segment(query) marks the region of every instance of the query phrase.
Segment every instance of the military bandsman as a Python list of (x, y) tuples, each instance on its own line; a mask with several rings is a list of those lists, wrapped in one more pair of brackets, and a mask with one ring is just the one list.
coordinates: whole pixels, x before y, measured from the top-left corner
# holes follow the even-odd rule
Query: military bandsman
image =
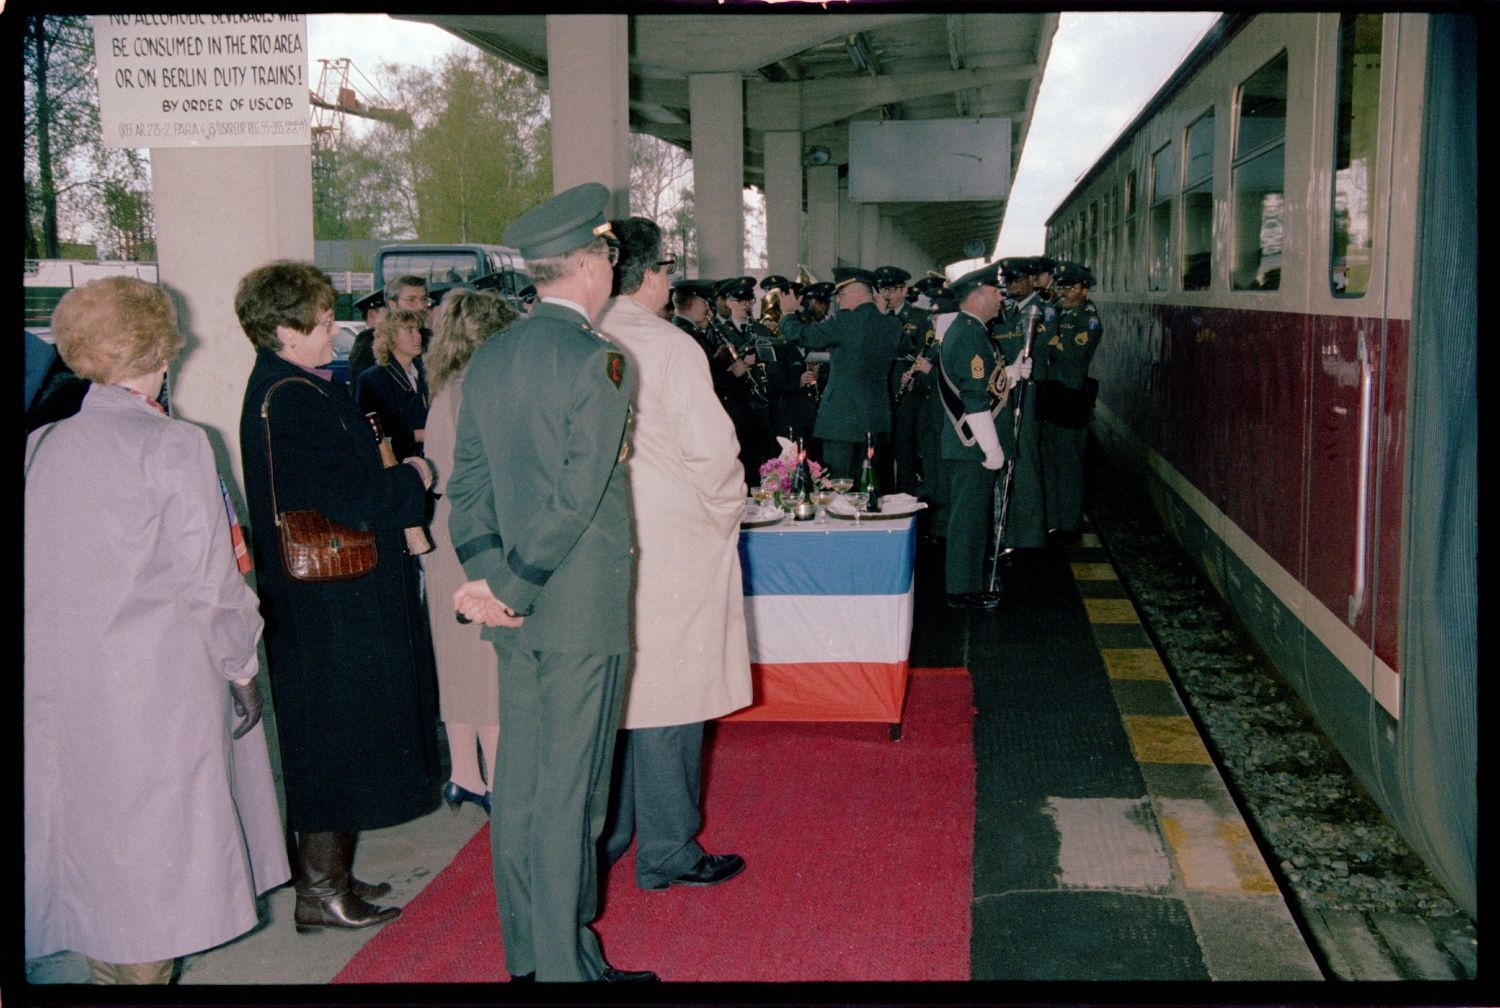
[(1094, 303), (1088, 297), (1094, 278), (1086, 266), (1063, 260), (1055, 266), (1056, 317), (1037, 359), (1038, 412), (1041, 417), (1041, 453), (1049, 535), (1071, 538), (1081, 529), (1084, 485), (1084, 456), (1088, 425), (1097, 391), (1097, 381), (1088, 377), (1089, 365), (1103, 335), (1103, 326)]

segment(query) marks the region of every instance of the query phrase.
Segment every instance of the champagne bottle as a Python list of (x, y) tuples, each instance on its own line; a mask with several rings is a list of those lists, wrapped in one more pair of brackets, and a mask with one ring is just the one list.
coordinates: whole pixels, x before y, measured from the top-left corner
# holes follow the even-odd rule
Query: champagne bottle
[(858, 492), (867, 495), (866, 511), (876, 512), (880, 510), (878, 487), (874, 466), (874, 451), (872, 433), (866, 432), (866, 456), (862, 466), (858, 484)]
[(797, 438), (797, 464), (794, 471), (792, 492), (795, 500), (800, 501), (807, 500), (813, 488), (810, 468), (808, 464), (803, 439)]

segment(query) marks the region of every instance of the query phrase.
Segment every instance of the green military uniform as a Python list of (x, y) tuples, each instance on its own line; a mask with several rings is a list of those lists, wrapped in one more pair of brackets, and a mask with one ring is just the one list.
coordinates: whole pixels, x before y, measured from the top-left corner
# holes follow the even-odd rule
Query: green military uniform
[[(452, 542), (468, 576), (485, 579), (496, 597), (526, 618), (521, 627), (484, 629), (500, 657), (500, 738), (491, 820), (495, 884), (508, 971), (551, 981), (595, 980), (609, 969), (592, 929), (597, 889), (597, 842), (605, 818), (611, 755), (621, 708), (625, 656), (630, 650), (630, 599), (634, 554), (623, 457), (634, 379), (621, 352), (595, 332), (576, 307), (546, 299), (546, 289), (531, 314), (476, 350), (464, 375), (453, 472), (449, 480)], [(560, 194), (519, 218), (503, 238), (533, 261), (589, 244), (603, 220), (608, 189), (592, 182)]]
[[(1023, 383), (1009, 398), (997, 423), (1008, 456), (1014, 464), (1002, 546), (1009, 548), (1035, 548), (1045, 546), (1047, 528), (1046, 493), (1041, 460), (1040, 425), (1035, 412), (1035, 396), (1028, 383)], [(1050, 333), (1055, 317), (1055, 310), (1034, 292), (1019, 302), (1010, 324), (996, 341), (1007, 363), (1014, 363), (1025, 351), (1027, 329), (1034, 322), (1036, 329), (1032, 336), (1031, 351), (1034, 360)], [(1019, 427), (1016, 422), (1017, 399), (1021, 402)]]
[[(1049, 418), (1042, 421), (1040, 435), (1048, 530), (1078, 531), (1082, 520), (1084, 480), (1084, 455), (1087, 439), (1087, 426), (1064, 425)], [(1058, 303), (1056, 317), (1038, 354), (1033, 378), (1054, 381), (1068, 389), (1083, 392), (1086, 385), (1089, 365), (1103, 335), (1103, 326), (1093, 302), (1086, 298), (1079, 304), (1069, 309)], [(1059, 286), (1081, 283), (1092, 284), (1092, 275), (1084, 268), (1068, 261), (1056, 265), (1055, 280)]]
[(915, 373), (905, 393), (901, 391), (901, 378), (927, 346), (932, 330), (930, 315), (908, 303), (894, 314), (901, 325), (901, 335), (891, 369), (890, 386), (892, 401), (892, 454), (897, 490), (914, 495), (921, 489), (917, 479), (920, 458), (919, 419), (922, 399), (931, 391), (932, 374)]
[[(950, 421), (942, 431), (942, 453), (950, 479), (950, 512), (947, 533), (945, 587), (948, 595), (975, 594), (983, 589), (983, 567), (991, 531), (996, 472), (982, 467), (984, 453), (978, 444), (965, 445)], [(945, 380), (961, 397), (964, 414), (989, 411), (992, 401), (987, 382), (1000, 359), (983, 324), (972, 315), (961, 311), (947, 330), (938, 361)], [(1008, 431), (997, 421), (1002, 449), (1009, 455)]]
[[(866, 433), (873, 434), (878, 453), (888, 441), (891, 423), (887, 384), (888, 369), (902, 332), (896, 317), (882, 314), (873, 302), (866, 302), (851, 310), (840, 310), (819, 322), (807, 323), (795, 315), (783, 317), (780, 326), (785, 337), (805, 349), (830, 351), (829, 381), (820, 405), (814, 433), (824, 443), (824, 462), (834, 476), (858, 478), (858, 466), (853, 460), (862, 457)], [(837, 286), (856, 281), (873, 287), (871, 271), (839, 267), (835, 272)]]

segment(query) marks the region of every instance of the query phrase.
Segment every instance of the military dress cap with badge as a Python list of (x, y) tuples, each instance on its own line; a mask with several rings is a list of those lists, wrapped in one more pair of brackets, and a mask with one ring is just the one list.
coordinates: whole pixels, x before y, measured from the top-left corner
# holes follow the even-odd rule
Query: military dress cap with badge
[(834, 283), (827, 281), (821, 281), (807, 285), (802, 296), (804, 300), (815, 300), (830, 303), (835, 292)]
[(1033, 256), (1027, 258), (1025, 268), (1028, 275), (1033, 276), (1053, 272), (1055, 268), (1055, 262), (1052, 258), (1045, 256)]
[(835, 293), (852, 283), (860, 283), (870, 287), (872, 291), (875, 289), (876, 279), (874, 272), (860, 267), (838, 266), (834, 270), (833, 288)]
[(1060, 259), (1056, 264), (1053, 273), (1053, 280), (1056, 287), (1070, 286), (1077, 283), (1081, 283), (1091, 288), (1094, 286), (1094, 277), (1090, 270), (1078, 263)]
[(1030, 257), (1014, 257), (1002, 257), (998, 262), (1000, 281), (1006, 283), (1025, 278), (1030, 276)]
[(878, 290), (909, 285), (911, 275), (908, 271), (896, 266), (886, 265), (878, 267), (873, 273), (874, 280), (873, 287)]
[(756, 283), (753, 277), (743, 276), (734, 277), (719, 281), (716, 287), (716, 294), (730, 299), (743, 300), (753, 299)]
[(362, 316), (372, 310), (385, 307), (385, 293), (383, 288), (366, 295), (353, 303), (353, 307)]
[(960, 302), (972, 291), (982, 285), (999, 288), (1001, 284), (996, 263), (988, 263), (964, 274), (948, 283), (948, 288), (955, 299)]
[[(497, 648), (503, 706), (494, 798), (494, 881), (507, 971), (541, 981), (591, 981), (614, 976), (590, 924), (596, 911), (597, 848), (593, 829), (607, 801), (608, 775), (586, 771), (609, 763), (621, 710), (630, 627), (634, 548), (624, 457), (635, 378), (621, 350), (597, 333), (578, 308), (543, 297), (531, 313), (476, 349), (464, 373), (453, 470), (447, 484), (452, 540), (467, 577), (485, 581), (497, 599), (525, 618), (518, 627), (485, 627), (482, 632)], [(561, 256), (611, 234), (605, 214), (610, 190), (596, 182), (562, 192), (517, 218), (502, 237), (530, 263)], [(588, 310), (607, 297), (609, 272), (587, 263), (556, 281)], [(544, 761), (580, 772), (541, 774), (536, 769)]]
[(792, 291), (796, 285), (786, 277), (776, 274), (772, 274), (767, 276), (760, 281), (758, 287), (763, 291), (781, 290)]
[(682, 277), (673, 281), (671, 286), (674, 293), (682, 292), (711, 301), (715, 295), (715, 282), (707, 279)]

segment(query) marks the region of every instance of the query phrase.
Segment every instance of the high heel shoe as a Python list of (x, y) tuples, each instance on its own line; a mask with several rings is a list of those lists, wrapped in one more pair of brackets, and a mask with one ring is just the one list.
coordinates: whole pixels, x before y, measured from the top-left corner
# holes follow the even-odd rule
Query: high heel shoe
[(491, 812), (492, 804), (492, 793), (488, 791), (481, 795), (460, 786), (450, 779), (444, 785), (442, 789), (442, 797), (452, 811), (456, 813), (463, 802), (470, 802), (482, 808), (487, 815)]

